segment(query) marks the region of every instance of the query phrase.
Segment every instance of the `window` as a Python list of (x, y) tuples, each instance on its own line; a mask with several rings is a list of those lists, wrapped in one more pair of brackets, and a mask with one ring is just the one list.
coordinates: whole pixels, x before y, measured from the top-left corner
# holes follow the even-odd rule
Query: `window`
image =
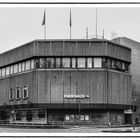
[(31, 62), (31, 69), (34, 69), (34, 59), (32, 59)]
[(18, 71), (18, 65), (16, 63), (14, 66), (14, 73), (17, 73)]
[(14, 100), (14, 90), (11, 88), (9, 91), (9, 100)]
[(70, 68), (70, 58), (63, 58), (62, 61), (62, 66), (65, 68)]
[(28, 97), (28, 86), (24, 86), (23, 91), (23, 99), (27, 99)]
[(109, 58), (107, 58), (107, 67), (110, 68), (111, 68), (111, 59)]
[(78, 58), (78, 68), (85, 68), (85, 58)]
[(116, 61), (116, 68), (117, 70), (121, 70), (121, 62), (120, 61)]
[(70, 121), (74, 121), (75, 120), (75, 116), (74, 115), (70, 115)]
[(76, 68), (76, 58), (72, 58), (72, 68)]
[(25, 62), (22, 62), (22, 71), (25, 71)]
[(18, 87), (17, 86), (16, 93), (16, 99), (20, 99), (21, 97), (21, 89)]
[(88, 121), (89, 119), (89, 115), (85, 115), (85, 120)]
[(49, 68), (54, 68), (54, 58), (47, 58), (46, 61), (46, 67)]
[(38, 113), (38, 118), (45, 118), (45, 110), (39, 110)]
[(33, 118), (33, 114), (31, 110), (28, 110), (26, 114), (26, 119), (28, 122), (32, 121)]
[(125, 69), (128, 73), (129, 71), (129, 64), (126, 63), (125, 65)]
[(126, 63), (122, 62), (122, 70), (125, 71), (125, 64)]
[(21, 111), (17, 111), (16, 114), (16, 120), (19, 120), (20, 121), (22, 117), (22, 112)]
[(10, 74), (13, 74), (13, 68), (14, 68), (12, 64), (10, 67)]
[(94, 58), (94, 67), (97, 68), (101, 68), (101, 58)]
[(30, 70), (30, 60), (29, 60), (25, 62), (25, 70)]
[(69, 121), (70, 119), (69, 115), (66, 115), (65, 118), (66, 121)]
[(10, 67), (8, 67), (10, 66), (6, 67), (6, 75), (9, 75), (10, 73)]
[(88, 68), (92, 68), (92, 58), (87, 58), (87, 66)]
[(102, 67), (105, 68), (107, 67), (107, 60), (106, 62), (107, 59), (106, 58), (102, 58)]
[(83, 121), (84, 119), (84, 115), (80, 115), (80, 120)]
[(22, 68), (22, 64), (21, 63), (17, 64), (19, 65), (18, 68), (19, 68), (18, 71), (21, 72)]
[(45, 58), (40, 58), (39, 61), (39, 68), (44, 69), (45, 69)]
[(111, 68), (113, 69), (117, 69), (116, 68), (115, 60), (112, 60), (111, 64)]
[(40, 61), (38, 57), (35, 62), (36, 67), (37, 69), (40, 68)]
[[(44, 69), (45, 67), (45, 58), (37, 58), (36, 61), (36, 68), (39, 69)], [(33, 64), (32, 63), (32, 65), (33, 65)]]
[(2, 76), (5, 76), (5, 68), (2, 68)]
[(61, 66), (61, 59), (60, 58), (56, 58), (56, 68), (60, 68)]

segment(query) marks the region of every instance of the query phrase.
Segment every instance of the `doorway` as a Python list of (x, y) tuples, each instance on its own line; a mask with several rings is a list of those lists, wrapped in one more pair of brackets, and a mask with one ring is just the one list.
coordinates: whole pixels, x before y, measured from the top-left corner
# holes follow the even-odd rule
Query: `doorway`
[(132, 115), (130, 114), (126, 114), (124, 115), (125, 119), (125, 124), (132, 124)]

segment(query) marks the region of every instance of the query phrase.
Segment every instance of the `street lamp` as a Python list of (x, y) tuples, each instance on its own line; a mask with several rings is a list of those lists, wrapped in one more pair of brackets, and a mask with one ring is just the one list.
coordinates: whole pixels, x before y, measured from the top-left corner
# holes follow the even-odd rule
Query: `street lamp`
[(80, 110), (81, 100), (79, 98), (79, 129), (80, 127)]
[(64, 95), (64, 98), (69, 99), (78, 99), (78, 104), (79, 116), (78, 114), (79, 118), (78, 116), (79, 120), (78, 118), (79, 128), (80, 126), (80, 115), (81, 105), (81, 101), (82, 99), (86, 99), (89, 98), (89, 95)]
[(88, 99), (89, 97), (89, 95), (84, 96), (83, 98), (79, 98), (79, 103), (78, 101), (79, 105), (79, 129), (80, 127), (80, 118), (81, 106), (81, 99)]
[(134, 112), (135, 108), (135, 104), (136, 98), (133, 98), (132, 105), (132, 119), (133, 117), (132, 121), (133, 120), (132, 124), (133, 126), (133, 130), (135, 130), (135, 118), (134, 114), (135, 116)]

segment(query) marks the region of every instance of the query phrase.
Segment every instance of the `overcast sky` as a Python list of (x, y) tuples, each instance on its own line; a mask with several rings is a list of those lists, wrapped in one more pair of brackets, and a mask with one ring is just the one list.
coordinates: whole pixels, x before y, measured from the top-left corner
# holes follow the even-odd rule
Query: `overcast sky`
[[(80, 6), (69, 6), (68, 4), (66, 8), (63, 4), (63, 7), (45, 6), (44, 5), (40, 6), (31, 7), (30, 6), (26, 7), (22, 6), (23, 7), (0, 7), (0, 53), (19, 46), (23, 44), (31, 41), (35, 39), (43, 39), (44, 35), (44, 28), (41, 24), (43, 19), (44, 8), (46, 8), (46, 17), (47, 35), (47, 39), (65, 39), (69, 38), (69, 25), (70, 7), (71, 7), (72, 17), (72, 39), (82, 39), (86, 38), (86, 27), (88, 27), (89, 34), (89, 38), (95, 36), (95, 15), (96, 8), (91, 6), (90, 7), (84, 6), (85, 7)], [(139, 33), (140, 25), (140, 7), (97, 7), (98, 15), (98, 21), (97, 19), (98, 27), (98, 35), (102, 37), (102, 31), (104, 28), (105, 39), (111, 39), (112, 35), (120, 37), (124, 36), (135, 40), (140, 42), (140, 37)]]

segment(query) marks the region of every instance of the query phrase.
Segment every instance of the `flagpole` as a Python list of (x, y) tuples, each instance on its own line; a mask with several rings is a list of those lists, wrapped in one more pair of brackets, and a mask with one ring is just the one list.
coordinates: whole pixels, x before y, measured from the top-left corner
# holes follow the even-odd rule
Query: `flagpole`
[(86, 27), (86, 39), (88, 39), (88, 27)]
[(71, 38), (71, 29), (72, 25), (71, 12), (71, 8), (70, 10), (70, 19), (69, 23), (70, 27), (70, 40)]
[(96, 10), (96, 28), (95, 26), (96, 30), (96, 39), (97, 37), (97, 7)]
[(45, 19), (44, 32), (44, 39), (46, 39), (46, 8), (45, 10)]
[(44, 25), (44, 39), (46, 39), (46, 9), (44, 9), (44, 14), (42, 24), (43, 27)]
[(71, 38), (71, 25), (70, 27), (70, 40)]

